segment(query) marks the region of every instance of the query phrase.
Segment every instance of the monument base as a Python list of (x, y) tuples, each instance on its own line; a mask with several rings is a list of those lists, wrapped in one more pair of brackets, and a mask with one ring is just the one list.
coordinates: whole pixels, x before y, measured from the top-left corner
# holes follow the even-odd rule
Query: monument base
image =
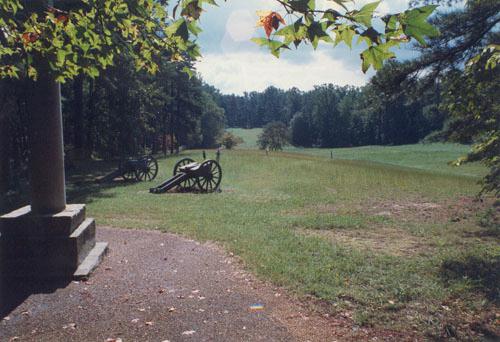
[(66, 209), (56, 214), (46, 215), (36, 215), (31, 212), (31, 206), (26, 206), (11, 212), (0, 217), (0, 270), (2, 277), (46, 279), (50, 278), (79, 279), (87, 278), (100, 262), (107, 251), (107, 243), (95, 243), (95, 220), (91, 218), (85, 218), (85, 205), (81, 204), (66, 205)]

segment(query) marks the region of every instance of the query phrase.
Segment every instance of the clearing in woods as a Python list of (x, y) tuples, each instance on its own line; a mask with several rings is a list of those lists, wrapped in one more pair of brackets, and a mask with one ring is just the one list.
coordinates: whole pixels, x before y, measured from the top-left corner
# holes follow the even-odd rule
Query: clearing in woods
[[(463, 337), (473, 337), (479, 334), (498, 334), (499, 264), (500, 250), (497, 233), (487, 219), (481, 219), (487, 206), (474, 200), (479, 188), (477, 182), (483, 170), (478, 166), (471, 166), (467, 173), (477, 171), (475, 175), (459, 174), (465, 171), (450, 172), (444, 162), (460, 155), (457, 147), (442, 145), (417, 145), (371, 149), (376, 156), (382, 149), (389, 152), (384, 158), (374, 161), (329, 159), (330, 150), (311, 149), (309, 155), (289, 152), (271, 153), (267, 156), (261, 151), (246, 149), (223, 151), (221, 162), (223, 170), (222, 192), (210, 194), (175, 193), (154, 196), (148, 193), (149, 183), (117, 184), (103, 188), (85, 181), (96, 174), (105, 172), (111, 165), (97, 162), (72, 176), (72, 201), (88, 203), (88, 210), (100, 225), (158, 230), (176, 233), (201, 241), (215, 241), (242, 260), (246, 268), (258, 276), (286, 289), (328, 314), (344, 314), (357, 325), (383, 327), (401, 331), (412, 331), (418, 335), (441, 337), (453, 334)], [(188, 156), (196, 160), (201, 159), (201, 151), (186, 151), (177, 157), (161, 159), (158, 182), (169, 177), (176, 160)], [(415, 161), (404, 167), (385, 162), (394, 151), (422, 151), (427, 149), (429, 158), (425, 163), (425, 153), (418, 153)], [(371, 148), (341, 149), (347, 155), (355, 156)], [(208, 151), (209, 158), (215, 151)]]

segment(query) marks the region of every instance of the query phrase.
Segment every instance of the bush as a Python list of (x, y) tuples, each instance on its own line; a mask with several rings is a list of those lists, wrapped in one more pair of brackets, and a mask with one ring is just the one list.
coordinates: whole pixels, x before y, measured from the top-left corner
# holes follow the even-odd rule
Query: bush
[(221, 144), (227, 149), (231, 149), (239, 144), (243, 143), (244, 142), (242, 138), (233, 134), (229, 132), (225, 132), (222, 137), (220, 141)]

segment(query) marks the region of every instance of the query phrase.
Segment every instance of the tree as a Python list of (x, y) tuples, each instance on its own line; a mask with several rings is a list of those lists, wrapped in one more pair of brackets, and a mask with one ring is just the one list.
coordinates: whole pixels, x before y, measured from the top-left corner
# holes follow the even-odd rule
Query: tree
[(259, 136), (257, 142), (260, 149), (280, 150), (288, 144), (288, 131), (287, 127), (284, 123), (280, 122), (272, 122), (264, 126), (262, 133)]
[(497, 90), (498, 76), (498, 67), (500, 63), (500, 2), (493, 0), (468, 0), (463, 8), (454, 8), (435, 17), (431, 22), (441, 30), (441, 36), (431, 38), (429, 42), (429, 49), (423, 50), (420, 56), (404, 65), (404, 67), (399, 74), (395, 74), (392, 83), (400, 89), (395, 91), (400, 93), (402, 89), (411, 89), (419, 95), (433, 83), (441, 88), (442, 109), (447, 113), (449, 121), (441, 135), (456, 141), (465, 141), (474, 143), (470, 154), (456, 161), (456, 165), (466, 162), (480, 160), (490, 167), (490, 172), (484, 179), (484, 191), (491, 191), (498, 196), (500, 192), (498, 168), (499, 135), (500, 128), (498, 122), (498, 101), (493, 92)]
[[(191, 57), (199, 57), (198, 47), (189, 37), (196, 36), (201, 30), (197, 24), (204, 4), (216, 4), (215, 0), (200, 0), (178, 1), (172, 13), (174, 18), (170, 17), (166, 9), (167, 0), (89, 0), (53, 1), (53, 6), (48, 6), (48, 0), (3, 0), (0, 6), (0, 25), (3, 29), (0, 35), (0, 77), (17, 77), (25, 71), (30, 78), (36, 79), (41, 60), (47, 61), (51, 71), (60, 82), (83, 73), (95, 78), (101, 69), (112, 65), (116, 56), (125, 51), (133, 57), (137, 70), (158, 71), (158, 66), (154, 57), (161, 51), (168, 51), (173, 60), (182, 60), (186, 54)], [(353, 37), (358, 36), (368, 45), (361, 55), (363, 72), (372, 66), (378, 70), (384, 61), (395, 56), (390, 50), (401, 43), (414, 39), (424, 45), (424, 37), (435, 37), (439, 32), (425, 21), (436, 7), (431, 5), (410, 9), (404, 12), (386, 16), (380, 22), (385, 30), (379, 33), (373, 26), (374, 12), (381, 1), (370, 3), (357, 10), (349, 10), (342, 1), (343, 13), (332, 8), (320, 9), (311, 0), (275, 0), (280, 3), (287, 14), (292, 14), (299, 19), (289, 24), (276, 12), (267, 12), (260, 17), (260, 24), (264, 29), (267, 37), (253, 39), (257, 44), (268, 47), (272, 54), (279, 56), (281, 50), (307, 42), (316, 48), (320, 41), (333, 44), (342, 42), (351, 46)]]
[(307, 147), (311, 147), (313, 143), (313, 137), (311, 123), (311, 118), (307, 116), (301, 112), (297, 112), (293, 117), (290, 122), (290, 139), (291, 143), (295, 146)]
[(472, 150), (467, 156), (455, 161), (456, 166), (466, 162), (481, 161), (491, 169), (484, 179), (483, 192), (492, 192), (500, 198), (500, 103), (497, 98), (500, 93), (500, 68), (496, 66), (486, 67), (490, 55), (486, 54), (467, 67), (465, 72), (457, 71), (449, 74), (444, 85), (444, 92), (450, 95), (444, 97), (441, 107), (448, 112), (449, 120), (445, 135), (451, 140), (461, 142), (474, 142)]
[(201, 118), (201, 133), (202, 137), (201, 146), (210, 148), (211, 147), (215, 147), (221, 136), (224, 129), (224, 110), (218, 106), (209, 94), (203, 92), (202, 97), (202, 104), (203, 106)]

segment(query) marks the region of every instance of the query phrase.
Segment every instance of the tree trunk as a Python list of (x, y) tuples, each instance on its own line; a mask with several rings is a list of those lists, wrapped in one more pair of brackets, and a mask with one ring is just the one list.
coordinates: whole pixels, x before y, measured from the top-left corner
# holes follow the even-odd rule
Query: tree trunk
[(89, 92), (87, 108), (88, 108), (88, 114), (86, 132), (86, 146), (87, 152), (89, 157), (91, 157), (94, 150), (94, 142), (92, 133), (94, 128), (95, 110), (94, 94), (95, 90), (95, 84), (93, 79), (90, 79), (89, 84)]
[(74, 140), (75, 156), (80, 156), (84, 157), (85, 139), (84, 123), (83, 88), (83, 75), (79, 75), (79, 76), (75, 78), (73, 82), (74, 102), (73, 132)]
[(7, 108), (3, 105), (0, 109), (0, 197), (4, 197), (4, 194), (9, 190), (10, 170), (10, 163), (11, 153), (10, 128), (8, 122)]

